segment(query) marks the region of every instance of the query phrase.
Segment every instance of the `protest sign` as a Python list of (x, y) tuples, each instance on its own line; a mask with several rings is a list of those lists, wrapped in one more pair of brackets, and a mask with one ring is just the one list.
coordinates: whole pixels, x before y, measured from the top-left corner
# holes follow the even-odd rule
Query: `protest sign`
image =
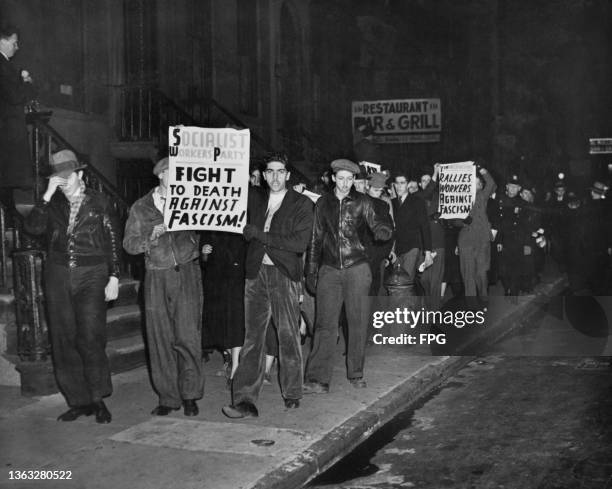
[(438, 211), (440, 214), (440, 218), (451, 219), (465, 219), (468, 215), (474, 202), (476, 193), (476, 167), (472, 161), (458, 163), (442, 164), (440, 166), (438, 178), (439, 190), (439, 204)]
[(362, 161), (358, 164), (364, 166), (368, 175), (375, 174), (373, 173), (381, 172), (381, 166), (380, 164), (372, 163), (366, 161)]
[(192, 126), (169, 126), (170, 150), (168, 192), (164, 215), (164, 221), (169, 231), (184, 230), (211, 230), (241, 233), (246, 223), (246, 214), (248, 195), (250, 133), (248, 129), (240, 130), (229, 128), (204, 128)]

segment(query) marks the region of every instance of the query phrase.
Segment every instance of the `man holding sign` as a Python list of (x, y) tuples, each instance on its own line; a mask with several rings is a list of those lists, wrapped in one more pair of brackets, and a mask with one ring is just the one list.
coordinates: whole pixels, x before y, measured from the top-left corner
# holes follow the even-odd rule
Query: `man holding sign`
[(202, 279), (198, 261), (199, 251), (199, 240), (194, 231), (183, 231), (169, 232), (163, 218), (168, 194), (169, 158), (163, 158), (154, 166), (153, 173), (160, 179), (160, 185), (136, 202), (131, 208), (126, 226), (123, 244), (125, 251), (134, 255), (144, 253), (146, 270), (144, 289), (147, 339), (153, 385), (159, 396), (159, 404), (150, 414), (164, 416), (183, 406), (185, 416), (195, 416), (199, 413), (196, 400), (203, 396), (203, 381), (201, 363)]
[(269, 188), (269, 193), (257, 192), (253, 187), (249, 195), (249, 223), (245, 227), (243, 233), (249, 244), (246, 261), (245, 304), (245, 341), (241, 351), (239, 365), (234, 375), (232, 386), (232, 404), (224, 407), (222, 413), (231, 418), (258, 417), (256, 404), (264, 378), (266, 332), (273, 318), (278, 334), (280, 383), (286, 409), (298, 408), (302, 395), (303, 371), (300, 338), (300, 311), (299, 298), (303, 273), (302, 255), (306, 250), (313, 226), (313, 206), (311, 200), (287, 187), (290, 176), (287, 158), (282, 155), (272, 155), (267, 158), (263, 174)]

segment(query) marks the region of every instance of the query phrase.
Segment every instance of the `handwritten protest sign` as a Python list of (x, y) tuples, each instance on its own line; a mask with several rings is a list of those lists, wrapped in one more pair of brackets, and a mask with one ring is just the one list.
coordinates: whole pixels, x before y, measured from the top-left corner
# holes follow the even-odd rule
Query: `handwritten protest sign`
[(211, 230), (241, 233), (246, 223), (246, 211), (248, 197), (250, 130), (237, 130), (230, 128), (204, 128), (192, 126), (169, 126), (170, 147), (168, 193), (164, 216), (164, 222), (170, 231), (183, 230)]
[(454, 218), (463, 219), (467, 217), (471, 209), (475, 199), (476, 191), (476, 167), (472, 161), (458, 163), (444, 164), (440, 165), (438, 180), (439, 186), (439, 205), (438, 210), (441, 218), (452, 219)]
[(366, 172), (368, 175), (382, 171), (381, 170), (381, 165), (379, 164), (368, 162), (366, 161), (362, 161), (358, 163), (366, 168)]

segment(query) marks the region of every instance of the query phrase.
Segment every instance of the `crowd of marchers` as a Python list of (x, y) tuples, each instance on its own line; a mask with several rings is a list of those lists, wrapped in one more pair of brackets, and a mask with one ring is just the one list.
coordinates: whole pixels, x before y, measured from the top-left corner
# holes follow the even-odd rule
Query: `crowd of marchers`
[[(436, 165), (416, 177), (403, 172), (366, 174), (365, 168), (348, 159), (336, 159), (312, 188), (292, 178), (292, 166), (284, 154), (270, 154), (251, 173), (248, 203), (248, 221), (241, 235), (221, 232), (169, 231), (163, 219), (168, 192), (169, 158), (159, 160), (153, 170), (160, 183), (132, 205), (125, 229), (121, 229), (108, 198), (85, 185), (82, 178), (83, 165), (66, 149), (53, 155), (47, 189), (26, 220), (27, 232), (47, 235), (49, 245), (45, 281), (50, 333), (56, 378), (70, 408), (57, 419), (68, 422), (91, 414), (102, 424), (113, 419), (103, 399), (113, 392), (106, 347), (106, 303), (117, 298), (120, 248), (133, 255), (145, 254), (144, 301), (147, 349), (153, 387), (159, 399), (151, 414), (162, 417), (182, 408), (186, 416), (198, 416), (203, 390), (205, 360), (215, 349), (222, 353), (229, 394), (223, 413), (230, 418), (258, 417), (257, 401), (264, 385), (278, 379), (285, 409), (297, 409), (304, 394), (328, 394), (336, 361), (338, 335), (345, 334), (346, 378), (355, 389), (367, 388), (364, 366), (372, 297), (385, 294), (385, 276), (393, 266), (404, 273), (413, 293), (423, 296), (425, 308), (438, 311), (448, 297), (464, 295), (468, 307), (486, 310), (489, 286), (500, 281), (507, 296), (531, 292), (541, 277), (547, 253), (567, 275), (572, 294), (606, 294), (611, 284), (612, 221), (604, 183), (594, 182), (584, 198), (577, 197), (560, 177), (547, 197), (542, 199), (531, 185), (512, 174), (502, 187), (482, 163), (476, 163), (476, 196), (465, 219), (442, 219), (438, 211), (440, 166)], [(308, 358), (301, 357), (306, 336), (310, 344)], [(272, 377), (272, 364), (277, 364), (277, 378)]]

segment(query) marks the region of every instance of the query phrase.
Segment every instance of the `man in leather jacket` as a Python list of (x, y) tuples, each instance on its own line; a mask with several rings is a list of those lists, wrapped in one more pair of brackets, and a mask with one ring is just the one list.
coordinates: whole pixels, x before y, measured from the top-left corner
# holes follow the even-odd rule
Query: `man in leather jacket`
[(263, 383), (265, 372), (266, 335), (275, 324), (278, 340), (279, 364), (279, 380), (286, 409), (298, 409), (302, 395), (303, 366), (300, 342), (300, 312), (299, 297), (302, 289), (303, 265), (302, 257), (307, 247), (312, 227), (313, 214), (311, 200), (287, 187), (290, 176), (290, 167), (287, 158), (281, 154), (273, 154), (266, 157), (263, 175), (268, 187), (266, 191), (249, 190), (249, 221), (242, 233), (249, 243), (246, 260), (245, 302), (245, 341), (240, 353), (239, 364), (232, 381), (232, 404), (223, 407), (222, 412), (230, 418), (257, 417), (258, 411), (256, 406)]
[(157, 162), (152, 172), (160, 179), (160, 184), (133, 204), (126, 225), (123, 246), (128, 253), (136, 255), (144, 252), (146, 271), (144, 285), (147, 341), (153, 385), (159, 396), (159, 403), (150, 414), (164, 416), (183, 406), (185, 416), (195, 416), (200, 413), (196, 401), (203, 396), (203, 378), (201, 366), (202, 288), (201, 271), (198, 260), (199, 254), (199, 240), (194, 231), (168, 231), (163, 221), (163, 215), (168, 187), (169, 161), (167, 157)]
[(52, 156), (51, 166), (53, 171), (41, 202), (35, 206), (25, 222), (25, 230), (32, 234), (46, 234), (48, 241), (48, 254), (45, 266), (45, 292), (55, 373), (59, 387), (71, 409), (59, 416), (59, 421), (73, 421), (80, 416), (95, 414), (97, 423), (110, 423), (111, 416), (102, 399), (113, 393), (108, 359), (105, 352), (106, 342), (106, 302), (118, 297), (120, 239), (116, 214), (104, 194), (85, 187), (80, 166), (73, 151), (63, 150)]
[(376, 214), (371, 197), (356, 192), (353, 186), (355, 176), (361, 170), (353, 161), (338, 158), (331, 163), (335, 187), (333, 191), (321, 197), (316, 203), (314, 223), (308, 256), (306, 283), (311, 292), (316, 292), (317, 308), (313, 347), (309, 357), (305, 376), (304, 393), (328, 393), (334, 362), (333, 358), (337, 337), (339, 316), (344, 302), (348, 324), (347, 363), (347, 378), (356, 389), (366, 387), (363, 372), (369, 310), (369, 292), (372, 276), (364, 243), (369, 228), (375, 240), (382, 241), (389, 240), (393, 233), (392, 224), (385, 218)]

